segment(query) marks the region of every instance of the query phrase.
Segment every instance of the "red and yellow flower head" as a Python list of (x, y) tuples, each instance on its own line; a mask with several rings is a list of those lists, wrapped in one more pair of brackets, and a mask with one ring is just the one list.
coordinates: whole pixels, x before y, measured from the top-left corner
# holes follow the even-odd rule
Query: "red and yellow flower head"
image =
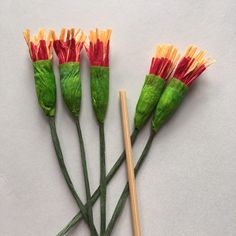
[(90, 70), (91, 92), (91, 98), (96, 117), (99, 123), (103, 123), (105, 119), (108, 104), (109, 96), (109, 51), (110, 43), (111, 29), (105, 30), (100, 30), (96, 29), (96, 31), (90, 31), (88, 38), (89, 38), (89, 43), (85, 46), (86, 50), (90, 63)]
[(63, 28), (61, 31), (59, 39), (57, 37), (54, 30), (52, 34), (54, 42), (53, 43), (54, 49), (57, 55), (59, 60), (59, 64), (62, 64), (68, 62), (79, 62), (80, 60), (81, 49), (83, 48), (84, 42), (86, 38), (84, 34), (80, 29), (76, 30), (73, 28), (66, 30), (68, 29)]
[(149, 73), (146, 77), (136, 108), (134, 121), (136, 129), (140, 129), (146, 122), (152, 113), (156, 106), (160, 98), (166, 83), (168, 79), (173, 71), (178, 60), (180, 56), (177, 48), (172, 45), (165, 44), (157, 46), (156, 50), (155, 55), (152, 59), (150, 68)]
[(180, 56), (180, 53), (179, 53), (177, 48), (172, 45), (163, 44), (165, 45), (161, 45), (157, 46), (155, 55), (152, 59), (152, 60), (149, 73), (152, 74), (153, 74), (165, 80), (168, 80), (169, 77), (173, 71)]
[(194, 80), (196, 80), (203, 71), (215, 61), (211, 58), (207, 58), (206, 60), (205, 56), (206, 52), (202, 50), (198, 50), (197, 47), (191, 45), (191, 46), (188, 47), (184, 56), (180, 61), (174, 73), (173, 77), (183, 82), (186, 86), (190, 86)]
[(28, 46), (30, 55), (33, 62), (41, 60), (51, 60), (52, 58), (52, 47), (53, 43), (52, 34), (50, 30), (46, 40), (46, 33), (44, 28), (40, 28), (42, 29), (39, 29), (38, 34), (32, 37), (30, 35), (30, 31), (31, 30), (27, 29), (23, 32), (25, 40)]
[(205, 52), (196, 48), (198, 47), (189, 46), (183, 58), (179, 62), (172, 78), (169, 82), (164, 91), (157, 105), (152, 122), (152, 127), (153, 131), (157, 132), (160, 128), (166, 121), (174, 112), (180, 105), (189, 87), (195, 79), (196, 80), (203, 71), (215, 61), (210, 58), (205, 59)]
[(28, 46), (31, 59), (32, 59), (32, 63), (34, 70), (35, 86), (39, 104), (42, 109), (47, 116), (55, 116), (56, 106), (56, 87), (55, 78), (52, 65), (52, 50), (53, 44), (52, 33), (50, 30), (46, 40), (46, 34), (45, 29), (41, 28), (36, 36), (31, 38), (29, 29), (26, 29), (23, 33), (26, 42)]
[(87, 54), (89, 58), (91, 66), (101, 66), (108, 67), (109, 65), (109, 50), (110, 38), (112, 30), (110, 29), (106, 30), (102, 30), (96, 29), (96, 31), (90, 31), (89, 36), (89, 43), (86, 47)]

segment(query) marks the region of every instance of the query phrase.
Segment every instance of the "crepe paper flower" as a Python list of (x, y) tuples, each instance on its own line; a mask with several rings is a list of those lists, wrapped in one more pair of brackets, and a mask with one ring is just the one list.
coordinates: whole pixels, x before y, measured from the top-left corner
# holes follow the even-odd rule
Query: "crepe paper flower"
[(39, 104), (43, 111), (44, 111), (45, 115), (50, 117), (55, 116), (56, 96), (56, 89), (55, 78), (52, 66), (52, 39), (50, 31), (46, 39), (45, 29), (40, 29), (37, 35), (31, 38), (30, 34), (30, 30), (26, 29), (23, 34), (26, 42), (28, 46), (31, 59), (34, 70), (35, 86)]
[[(153, 111), (160, 97), (165, 85), (166, 81), (169, 77), (174, 68), (179, 57), (179, 53), (177, 49), (171, 45), (161, 45), (157, 47), (155, 56), (153, 57), (149, 73), (146, 77), (136, 109), (135, 118), (135, 128), (132, 133), (131, 138), (131, 142), (133, 146), (139, 133), (147, 119)], [(110, 171), (106, 177), (106, 183), (108, 184), (113, 177), (119, 169), (125, 159), (125, 152), (123, 151)], [(82, 219), (81, 213), (78, 213), (58, 235), (59, 236), (65, 235), (68, 231)], [(92, 196), (92, 204), (94, 204), (99, 197), (100, 193), (100, 187), (98, 187)]]
[(66, 166), (64, 160), (59, 140), (56, 129), (55, 121), (55, 117), (56, 93), (56, 87), (55, 78), (52, 65), (52, 56), (53, 38), (52, 36), (53, 32), (49, 31), (46, 41), (46, 34), (45, 29), (40, 29), (37, 35), (31, 38), (29, 29), (24, 31), (24, 37), (29, 48), (30, 57), (31, 57), (34, 70), (34, 74), (37, 94), (39, 103), (45, 114), (45, 115), (49, 117), (49, 122), (51, 133), (52, 139), (57, 157), (62, 173), (69, 188), (79, 207), (86, 222), (88, 222), (87, 208), (83, 204), (76, 191), (70, 177)]
[(165, 89), (156, 108), (154, 116), (152, 122), (152, 128), (156, 133), (162, 125), (176, 109), (180, 104), (184, 96), (188, 89), (191, 85), (202, 73), (208, 67), (215, 61), (211, 58), (205, 58), (205, 52), (196, 48), (198, 47), (189, 46), (184, 57), (180, 61), (174, 73), (173, 77)]
[(91, 98), (93, 107), (97, 120), (99, 124), (100, 142), (100, 174), (101, 196), (101, 235), (103, 235), (105, 231), (106, 225), (106, 175), (105, 152), (104, 122), (108, 104), (109, 94), (109, 51), (111, 31), (110, 29), (106, 30), (102, 30), (96, 29), (96, 31), (90, 31), (89, 36), (89, 43), (85, 46), (90, 63), (90, 74), (91, 94)]
[(168, 45), (164, 44), (164, 45), (157, 46), (155, 55), (152, 59), (149, 73), (146, 77), (139, 99), (136, 108), (135, 116), (134, 120), (135, 128), (140, 129), (145, 123), (154, 110), (159, 99), (165, 86), (165, 82), (167, 81), (173, 70), (180, 56), (177, 48), (172, 45)]
[(96, 31), (90, 31), (89, 36), (89, 43), (86, 47), (87, 54), (90, 62), (90, 68), (91, 90), (92, 102), (96, 117), (99, 123), (103, 123), (105, 118), (108, 103), (109, 93), (109, 51), (111, 31), (110, 29), (104, 31), (96, 29)]
[[(113, 214), (111, 220), (108, 225), (106, 232), (106, 236), (110, 236), (115, 225), (124, 207), (126, 201), (129, 195), (128, 184), (127, 183), (120, 197)], [(198, 62), (198, 66), (193, 66), (196, 68), (193, 70), (188, 66), (187, 74), (185, 71), (185, 76), (179, 72), (183, 71), (182, 63), (183, 59), (180, 61), (175, 71), (177, 74), (181, 74), (181, 77), (172, 78), (171, 80), (179, 80), (179, 84), (180, 83), (184, 83), (178, 79), (180, 78), (187, 78), (186, 75), (190, 73), (195, 76), (187, 77), (190, 78), (187, 82), (185, 79), (186, 87), (189, 86), (193, 82), (192, 77), (195, 80), (203, 71), (202, 63), (199, 64), (199, 57), (197, 57)], [(137, 174), (146, 158), (149, 151), (151, 147), (152, 143), (157, 131), (152, 128), (150, 135), (143, 151), (135, 167), (135, 175)], [(83, 218), (81, 212), (74, 217), (58, 235), (59, 236), (65, 235), (65, 234)], [(112, 178), (115, 174), (117, 170), (123, 162), (122, 154), (108, 174), (106, 179), (108, 184)], [(94, 204), (98, 198), (100, 193), (99, 194), (99, 187), (92, 196), (92, 204)], [(205, 69), (214, 62), (212, 59), (203, 59)], [(159, 102), (157, 106), (158, 106), (164, 96), (167, 100), (167, 94), (165, 94), (166, 90), (171, 92), (172, 88), (168, 88), (168, 85), (161, 97)], [(197, 71), (198, 76), (196, 78), (196, 70), (200, 67), (202, 69)], [(189, 56), (188, 51), (184, 57), (184, 58)], [(178, 93), (176, 93), (177, 97), (176, 98), (178, 101)], [(190, 54), (192, 59), (194, 57)], [(199, 75), (199, 71), (202, 71)], [(189, 84), (190, 80), (192, 82)], [(134, 140), (137, 138), (135, 136)], [(194, 65), (194, 63), (191, 64)], [(172, 94), (172, 92), (169, 93)], [(196, 54), (195, 57), (196, 59)], [(153, 123), (152, 126), (153, 128)]]
[[(197, 48), (191, 45), (187, 50), (186, 54), (180, 61), (174, 73), (173, 77), (165, 89), (157, 105), (155, 113), (152, 122), (152, 129), (149, 138), (141, 155), (135, 167), (135, 175), (137, 174), (147, 155), (151, 147), (151, 145), (156, 134), (161, 126), (166, 120), (180, 104), (184, 96), (192, 82), (197, 79), (202, 72), (210, 65), (214, 62), (211, 58), (205, 59), (205, 52), (201, 51), (197, 52)], [(127, 183), (120, 197), (106, 231), (106, 236), (110, 236), (112, 232), (113, 228), (123, 209), (127, 198), (129, 194), (128, 183)]]
[(85, 37), (83, 33), (80, 29), (76, 30), (73, 28), (68, 31), (64, 27), (61, 31), (59, 39), (57, 37), (54, 30), (52, 34), (54, 42), (53, 43), (54, 49), (58, 57), (59, 61), (60, 80), (62, 96), (67, 107), (74, 117), (78, 117), (80, 112), (81, 98), (81, 93), (80, 66), (80, 58), (81, 50), (85, 41)]
[(79, 138), (81, 155), (81, 159), (83, 170), (84, 180), (86, 192), (87, 206), (88, 211), (89, 223), (92, 235), (98, 234), (95, 231), (92, 208), (91, 199), (90, 185), (88, 175), (87, 163), (83, 138), (79, 119), (81, 100), (82, 88), (81, 90), (80, 67), (80, 58), (81, 50), (83, 46), (85, 39), (84, 33), (79, 29), (75, 31), (74, 27), (68, 30), (64, 28), (61, 31), (59, 39), (58, 39), (54, 31), (53, 33), (53, 43), (54, 49), (58, 57), (59, 61), (60, 80), (61, 86), (61, 90), (64, 101), (73, 116), (76, 125)]

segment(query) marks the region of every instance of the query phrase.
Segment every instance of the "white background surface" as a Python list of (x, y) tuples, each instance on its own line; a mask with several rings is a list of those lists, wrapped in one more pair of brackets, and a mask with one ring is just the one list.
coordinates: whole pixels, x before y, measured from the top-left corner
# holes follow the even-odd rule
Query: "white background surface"
[[(236, 144), (236, 80), (235, 76), (236, 32), (236, 2), (232, 0), (148, 1), (142, 0), (136, 1), (102, 0), (85, 1), (59, 0), (55, 1), (31, 0), (18, 1), (7, 0), (1, 1), (0, 18), (0, 137), (0, 236), (53, 236), (77, 213), (77, 206), (68, 189), (60, 172), (51, 142), (48, 124), (37, 104), (34, 88), (33, 74), (27, 48), (21, 32), (28, 27), (35, 33), (39, 27), (52, 28), (59, 32), (61, 27), (80, 27), (87, 33), (90, 29), (111, 27), (113, 31), (111, 41), (111, 79), (109, 109), (107, 115), (106, 129), (107, 151), (107, 170), (112, 166), (122, 149), (122, 139), (119, 108), (118, 92), (121, 87), (127, 90), (130, 119), (132, 125), (136, 102), (157, 43), (173, 43), (183, 52), (188, 44), (193, 43), (208, 51), (217, 61), (190, 90), (181, 107), (161, 131), (156, 138), (148, 158), (138, 176), (137, 185), (143, 236), (236, 236)], [(82, 102), (81, 120), (88, 157), (88, 162), (92, 191), (97, 187), (99, 180), (99, 148), (98, 129), (90, 103), (87, 55), (83, 52), (82, 63), (83, 97)], [(75, 127), (64, 106), (58, 88), (57, 124), (65, 159), (75, 185), (83, 199), (85, 198), (78, 143)], [(124, 165), (109, 186), (107, 214), (109, 219), (125, 182), (126, 176)], [(125, 209), (114, 231), (113, 236), (132, 235), (130, 209), (127, 203)], [(149, 133), (149, 123), (138, 138), (134, 151), (134, 156), (137, 160)], [(70, 235), (89, 235), (86, 225), (82, 223)], [(95, 204), (94, 213), (97, 227), (99, 227), (99, 204)], [(54, 59), (55, 71), (58, 80), (57, 60)]]

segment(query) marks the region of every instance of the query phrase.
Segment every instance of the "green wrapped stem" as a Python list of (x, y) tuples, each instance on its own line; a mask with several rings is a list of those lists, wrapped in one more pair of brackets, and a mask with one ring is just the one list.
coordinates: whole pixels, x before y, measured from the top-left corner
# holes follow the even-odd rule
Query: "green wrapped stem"
[(145, 123), (152, 113), (156, 106), (160, 98), (165, 85), (165, 80), (152, 74), (148, 74), (150, 75), (147, 75), (140, 95), (136, 108), (135, 116), (134, 121), (135, 127), (136, 129), (140, 129)]
[[(125, 203), (129, 195), (129, 187), (128, 182), (127, 182), (119, 199), (113, 214), (111, 219), (108, 225), (105, 236), (110, 236), (115, 225), (125, 205)], [(151, 133), (143, 151), (134, 169), (135, 175), (136, 176), (146, 158), (149, 151), (151, 147), (153, 140), (155, 136), (155, 132), (151, 131)]]
[(70, 63), (59, 64), (61, 90), (64, 101), (69, 110), (73, 115), (73, 116), (78, 117), (80, 113), (81, 100), (82, 88), (81, 90), (80, 70), (80, 64), (77, 62), (68, 62)]
[[(87, 224), (89, 224), (89, 220), (87, 210), (85, 206), (82, 202), (79, 196), (76, 191), (71, 179), (64, 161), (64, 159), (61, 148), (59, 140), (57, 133), (55, 122), (55, 117), (49, 117), (49, 122), (51, 133), (51, 135), (54, 147), (58, 161), (60, 168), (68, 187), (76, 202), (79, 207), (84, 218)], [(96, 229), (94, 225), (93, 224), (90, 228), (91, 233), (94, 232), (96, 233), (92, 235), (98, 235)]]
[(109, 67), (91, 66), (90, 70), (91, 88), (91, 96), (93, 108), (97, 119), (99, 123), (104, 123), (104, 121), (107, 109), (109, 96)]
[(152, 124), (152, 129), (156, 132), (159, 130), (162, 125), (173, 113), (181, 103), (183, 98), (185, 94), (188, 90), (188, 88), (184, 83), (179, 80), (172, 78), (168, 85), (166, 87), (158, 103), (153, 117)]
[[(125, 159), (125, 151), (123, 151), (116, 162), (113, 166), (111, 170), (109, 172), (106, 177), (106, 183), (108, 184), (119, 169)], [(72, 228), (82, 220), (83, 216), (81, 211), (75, 215), (71, 221), (56, 235), (59, 236), (63, 236)], [(100, 185), (92, 195), (91, 200), (92, 204), (95, 204), (100, 195)], [(139, 131), (140, 130), (135, 129), (132, 133), (131, 137), (131, 141), (132, 145), (133, 145), (138, 135)], [(87, 207), (87, 204), (86, 205)]]
[(93, 215), (91, 199), (91, 195), (89, 179), (87, 164), (85, 150), (83, 138), (80, 124), (79, 119), (75, 119), (79, 140), (80, 145), (81, 159), (83, 171), (86, 194), (87, 205), (86, 203), (86, 205), (88, 214), (89, 224), (91, 230), (91, 234), (92, 236), (97, 234), (97, 232), (95, 231)]
[(56, 87), (55, 76), (54, 74), (51, 60), (41, 60), (39, 61), (33, 62), (34, 74), (35, 82), (35, 86), (39, 104), (46, 116), (52, 117), (56, 115), (55, 114), (56, 108), (55, 110), (56, 102)]
[(104, 125), (103, 123), (99, 123), (100, 149), (100, 197), (100, 207), (101, 225), (100, 229), (101, 233), (101, 236), (103, 236), (105, 232), (106, 228), (106, 196), (107, 192), (106, 183), (106, 169), (105, 150), (105, 142)]

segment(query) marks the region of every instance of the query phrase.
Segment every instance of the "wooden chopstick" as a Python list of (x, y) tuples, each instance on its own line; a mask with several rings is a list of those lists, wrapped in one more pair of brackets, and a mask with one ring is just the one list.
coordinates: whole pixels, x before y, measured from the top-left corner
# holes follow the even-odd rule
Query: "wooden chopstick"
[(132, 150), (130, 137), (129, 126), (129, 122), (128, 115), (126, 97), (126, 93), (125, 91), (121, 91), (119, 92), (120, 96), (121, 107), (122, 119), (123, 131), (124, 141), (126, 156), (127, 167), (128, 177), (129, 186), (130, 198), (132, 215), (134, 236), (141, 236), (140, 224), (138, 211), (137, 196), (135, 182), (134, 168), (132, 154)]

